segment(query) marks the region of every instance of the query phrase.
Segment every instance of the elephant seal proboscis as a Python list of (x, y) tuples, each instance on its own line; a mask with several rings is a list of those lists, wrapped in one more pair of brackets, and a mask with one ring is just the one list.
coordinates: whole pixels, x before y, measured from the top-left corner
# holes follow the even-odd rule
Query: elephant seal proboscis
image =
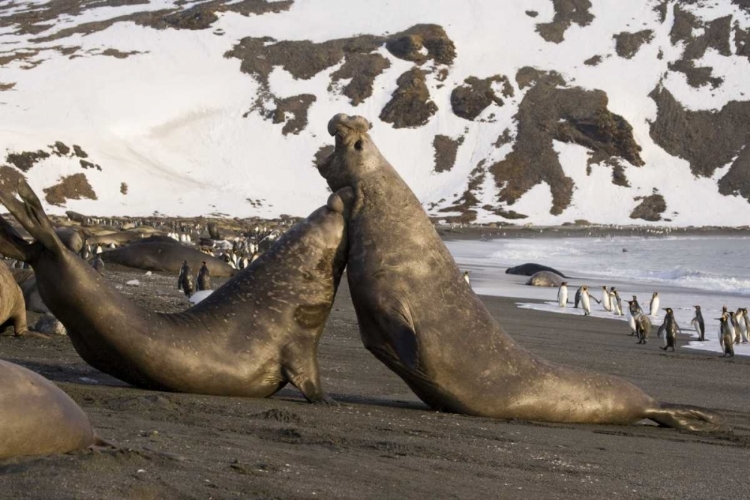
[(12, 323), (16, 337), (28, 333), (25, 301), (23, 292), (17, 283), (10, 269), (4, 263), (0, 263), (0, 325), (7, 323)]
[(235, 274), (236, 270), (220, 259), (205, 254), (196, 249), (188, 247), (177, 242), (159, 242), (143, 243), (138, 242), (116, 249), (103, 252), (100, 256), (104, 262), (117, 264), (149, 271), (158, 271), (178, 273), (186, 260), (193, 269), (199, 269), (205, 260), (212, 277), (228, 277)]
[(355, 197), (349, 220), (349, 254), (347, 276), (363, 342), (366, 348), (403, 379), (422, 400), (435, 410), (498, 418), (556, 422), (604, 424), (630, 424), (646, 418), (667, 426), (693, 430), (714, 430), (723, 427), (724, 417), (704, 409), (658, 402), (630, 383), (616, 377), (581, 369), (558, 366), (535, 356), (516, 344), (503, 330), (464, 280), (452, 257), (438, 235), (418, 199), (392, 166), (382, 156), (368, 134), (370, 125), (365, 118), (336, 115), (328, 124), (329, 133), (335, 136), (335, 151), (318, 168), (333, 191), (353, 187)]
[(51, 382), (36, 373), (15, 364), (0, 360), (0, 441), (0, 459), (21, 456), (31, 456), (64, 453), (88, 447), (96, 443), (97, 439), (87, 416), (71, 398)]
[(558, 275), (563, 278), (567, 278), (564, 274), (551, 267), (533, 263), (528, 263), (521, 265), (517, 266), (506, 269), (505, 273), (515, 275), (532, 276), (537, 273), (542, 271), (546, 271), (554, 273)]
[(548, 271), (540, 271), (531, 276), (527, 281), (526, 285), (541, 287), (560, 287), (563, 282), (563, 280), (560, 276), (555, 273)]
[(24, 180), (17, 189), (22, 202), (7, 192), (0, 192), (0, 200), (36, 241), (30, 244), (21, 239), (8, 223), (0, 218), (0, 252), (31, 263), (35, 269), (40, 294), (54, 315), (64, 324), (73, 345), (81, 357), (93, 367), (138, 387), (161, 390), (230, 396), (267, 397), (291, 381), (310, 402), (328, 401), (320, 385), (317, 357), (317, 347), (345, 265), (347, 246), (345, 215), (352, 198), (350, 190), (331, 195), (327, 203), (291, 229), (263, 256), (196, 306), (182, 313), (164, 314), (144, 310), (128, 300), (81, 258), (64, 247), (53, 231), (38, 199)]

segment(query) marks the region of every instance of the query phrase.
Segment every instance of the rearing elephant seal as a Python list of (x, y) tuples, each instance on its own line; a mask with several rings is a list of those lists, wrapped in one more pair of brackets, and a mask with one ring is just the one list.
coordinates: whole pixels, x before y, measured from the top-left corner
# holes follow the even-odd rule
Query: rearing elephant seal
[(93, 367), (136, 386), (153, 389), (227, 396), (267, 397), (291, 381), (311, 403), (327, 400), (320, 383), (317, 360), (317, 348), (345, 263), (347, 248), (345, 213), (352, 197), (349, 190), (331, 196), (327, 204), (293, 227), (265, 254), (199, 304), (183, 313), (161, 314), (142, 309), (117, 292), (106, 280), (82, 259), (64, 247), (53, 231), (38, 199), (23, 180), (17, 188), (22, 201), (0, 190), (0, 200), (37, 242), (30, 244), (21, 239), (7, 222), (0, 218), (0, 252), (31, 263), (35, 269), (40, 294), (52, 312), (67, 328), (69, 337), (80, 356)]
[(39, 375), (20, 366), (0, 360), (0, 441), (0, 459), (18, 456), (41, 455), (69, 452), (95, 444), (96, 438), (87, 416), (71, 398), (51, 382)]
[(339, 114), (327, 124), (330, 134), (335, 136), (335, 152), (318, 168), (333, 191), (352, 186), (355, 198), (349, 220), (349, 256), (347, 274), (362, 339), (367, 349), (405, 380), (412, 390), (433, 409), (488, 417), (556, 422), (626, 424), (647, 418), (667, 426), (695, 430), (712, 430), (723, 426), (723, 417), (706, 410), (657, 402), (633, 385), (616, 377), (580, 369), (557, 366), (533, 355), (519, 346), (505, 333), (462, 277), (460, 271), (430, 222), (419, 201), (395, 170), (382, 156), (367, 133), (371, 126), (365, 118)]

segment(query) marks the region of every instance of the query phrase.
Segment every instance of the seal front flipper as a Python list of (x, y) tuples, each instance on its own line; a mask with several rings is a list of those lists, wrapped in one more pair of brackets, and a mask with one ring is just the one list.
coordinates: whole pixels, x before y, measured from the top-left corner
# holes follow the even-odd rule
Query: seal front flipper
[(319, 371), (316, 352), (311, 355), (306, 353), (308, 349), (298, 349), (291, 347), (284, 353), (290, 360), (285, 362), (283, 369), (283, 374), (286, 379), (299, 389), (308, 402), (315, 404), (337, 404), (334, 400), (325, 394), (320, 381)]
[(0, 217), (0, 254), (24, 262), (28, 262), (32, 259), (34, 246), (24, 240), (12, 226), (4, 218)]
[(730, 431), (731, 429), (727, 423), (725, 417), (719, 414), (706, 409), (694, 406), (673, 404), (669, 403), (657, 403), (658, 407), (646, 410), (646, 418), (653, 420), (662, 426), (697, 432), (716, 431)]

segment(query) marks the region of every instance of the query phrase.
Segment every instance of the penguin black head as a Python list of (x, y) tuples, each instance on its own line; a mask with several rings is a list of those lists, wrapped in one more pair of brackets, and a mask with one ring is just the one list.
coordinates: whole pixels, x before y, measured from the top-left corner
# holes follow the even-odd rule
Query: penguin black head
[(697, 305), (695, 305), (694, 308), (698, 311), (702, 310), (701, 309), (701, 306)]

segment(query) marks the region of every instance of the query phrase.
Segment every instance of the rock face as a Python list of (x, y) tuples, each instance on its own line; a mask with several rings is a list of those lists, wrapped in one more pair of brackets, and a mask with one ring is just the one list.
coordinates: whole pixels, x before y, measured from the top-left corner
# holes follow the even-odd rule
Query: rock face
[(380, 120), (392, 124), (396, 128), (412, 128), (424, 125), (437, 111), (437, 105), (432, 101), (425, 80), (426, 72), (419, 69), (413, 68), (400, 76), (397, 81), (398, 86), (391, 99), (385, 106), (380, 114)]
[(592, 5), (589, 0), (552, 0), (554, 7), (555, 13), (553, 21), (549, 23), (543, 23), (537, 24), (537, 31), (547, 42), (559, 43), (563, 42), (565, 31), (574, 23), (582, 26), (586, 26), (594, 20), (594, 16), (590, 12)]
[(502, 95), (506, 97), (512, 97), (514, 94), (514, 90), (506, 76), (496, 75), (485, 79), (481, 79), (474, 77), (470, 77), (465, 80), (463, 85), (456, 87), (451, 94), (451, 104), (453, 112), (458, 116), (467, 120), (474, 120), (488, 107), (493, 104), (499, 106), (503, 106), (503, 100), (492, 88), (493, 84), (497, 84), (502, 85)]
[(634, 201), (642, 201), (633, 211), (630, 216), (631, 219), (640, 219), (653, 222), (661, 220), (661, 215), (666, 211), (667, 207), (664, 197), (659, 194), (655, 194), (645, 197), (636, 197)]
[(628, 59), (630, 59), (635, 56), (640, 49), (642, 45), (651, 41), (654, 35), (652, 30), (644, 30), (634, 33), (623, 32), (615, 35), (614, 36), (616, 43), (616, 51), (619, 56)]
[(438, 172), (450, 171), (454, 165), (459, 147), (463, 142), (463, 136), (456, 139), (443, 135), (436, 135), (433, 144), (435, 151), (435, 171)]
[(63, 206), (68, 199), (78, 200), (84, 198), (95, 200), (98, 199), (96, 195), (88, 181), (85, 174), (79, 173), (61, 178), (58, 184), (44, 189), (45, 197), (46, 201), (52, 205)]
[[(516, 142), (510, 154), (489, 168), (499, 189), (499, 201), (511, 205), (534, 186), (543, 182), (549, 185), (552, 194), (553, 204), (550, 213), (559, 214), (570, 205), (574, 186), (573, 180), (565, 175), (553, 146), (553, 140), (578, 144), (590, 150), (589, 164), (604, 163), (609, 165), (622, 159), (637, 167), (644, 164), (639, 154), (641, 149), (633, 137), (632, 128), (623, 117), (609, 112), (607, 95), (601, 91), (592, 91), (574, 87), (561, 87), (566, 84), (560, 74), (543, 72), (527, 67), (520, 70), (515, 78), (520, 88), (531, 87), (522, 100), (516, 119), (518, 123), (518, 132)], [(623, 182), (617, 178), (617, 172), (613, 172), (613, 183)]]

